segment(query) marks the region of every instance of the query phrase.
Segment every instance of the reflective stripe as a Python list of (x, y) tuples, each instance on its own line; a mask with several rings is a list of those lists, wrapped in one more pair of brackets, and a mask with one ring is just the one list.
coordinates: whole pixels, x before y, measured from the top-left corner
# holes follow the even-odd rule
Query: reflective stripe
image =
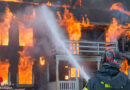
[(104, 84), (103, 80), (102, 82), (101, 80), (101, 84)]
[(112, 88), (110, 84), (105, 84), (105, 88)]
[(82, 89), (84, 90), (89, 90), (86, 88), (86, 87)]
[[(111, 88), (113, 87), (109, 84), (105, 84), (103, 81), (99, 82), (103, 85), (105, 85), (105, 88)], [(125, 88), (123, 86), (120, 88)]]
[(105, 84), (103, 81), (99, 82), (103, 85), (105, 85), (105, 88), (111, 88), (113, 87), (109, 84)]

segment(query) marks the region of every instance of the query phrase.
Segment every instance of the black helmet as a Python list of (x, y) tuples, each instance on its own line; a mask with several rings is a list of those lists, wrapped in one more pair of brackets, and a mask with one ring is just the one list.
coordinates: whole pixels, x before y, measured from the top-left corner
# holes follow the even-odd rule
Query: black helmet
[(119, 69), (122, 62), (122, 61), (119, 51), (118, 51), (115, 49), (107, 49), (105, 52), (105, 53), (102, 60), (101, 61), (103, 65), (108, 65), (112, 67), (118, 68)]

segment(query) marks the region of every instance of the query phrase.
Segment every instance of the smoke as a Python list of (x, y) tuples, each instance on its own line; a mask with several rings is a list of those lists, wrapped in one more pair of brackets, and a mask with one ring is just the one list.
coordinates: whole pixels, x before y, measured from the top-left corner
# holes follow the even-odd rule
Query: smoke
[(62, 48), (64, 52), (66, 52), (67, 55), (70, 60), (69, 61), (72, 65), (79, 69), (80, 71), (81, 76), (87, 81), (89, 78), (89, 77), (81, 68), (76, 59), (67, 48), (65, 44), (61, 38), (62, 34), (59, 33), (60, 28), (61, 29), (56, 22), (56, 20), (54, 15), (50, 9), (46, 6), (43, 6), (41, 7), (42, 11), (43, 17), (46, 23), (49, 28), (51, 33), (53, 34), (54, 38), (52, 39), (55, 39), (56, 43), (54, 44), (59, 45), (62, 47)]
[[(17, 24), (22, 23), (23, 26), (27, 28), (28, 29), (24, 29), (23, 32), (27, 32), (25, 31), (31, 28), (33, 29), (33, 38), (34, 40), (33, 45), (35, 47), (26, 47), (25, 52), (25, 54), (32, 57), (33, 58), (41, 56), (51, 56), (52, 54), (51, 50), (57, 46), (59, 50), (60, 49), (62, 48), (62, 51), (66, 53), (70, 60), (69, 60), (72, 65), (79, 69), (81, 76), (87, 81), (89, 78), (89, 76), (82, 70), (75, 57), (73, 57), (71, 53), (66, 47), (67, 47), (63, 41), (66, 41), (65, 36), (61, 27), (57, 24), (58, 20), (56, 20), (55, 15), (54, 17), (53, 11), (50, 10), (49, 7), (45, 6), (42, 6), (38, 7), (28, 7), (23, 10), (25, 11), (19, 11), (15, 13), (16, 18), (12, 19), (16, 22), (13, 24)], [(40, 81), (41, 83), (41, 88), (45, 87), (42, 85), (44, 81)], [(30, 35), (26, 35), (27, 38)]]
[(116, 3), (113, 3), (110, 8), (110, 9), (112, 12), (112, 17), (115, 17), (118, 21), (119, 24), (126, 24), (124, 23), (128, 22), (129, 18), (129, 13), (130, 15), (129, 10), (128, 12), (126, 6), (124, 6), (124, 4), (120, 2)]

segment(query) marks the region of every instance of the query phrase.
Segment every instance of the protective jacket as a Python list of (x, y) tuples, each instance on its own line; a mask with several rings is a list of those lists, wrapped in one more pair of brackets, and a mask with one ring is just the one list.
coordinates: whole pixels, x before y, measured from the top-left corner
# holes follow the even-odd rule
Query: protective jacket
[(83, 90), (130, 90), (130, 81), (124, 73), (119, 71), (118, 69), (107, 66), (103, 66), (100, 70), (95, 71), (94, 75), (87, 83)]

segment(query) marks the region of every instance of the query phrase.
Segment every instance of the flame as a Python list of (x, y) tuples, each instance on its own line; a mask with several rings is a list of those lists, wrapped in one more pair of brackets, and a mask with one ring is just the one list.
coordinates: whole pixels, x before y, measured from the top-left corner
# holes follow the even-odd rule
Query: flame
[(71, 53), (75, 54), (79, 54), (79, 43), (72, 42), (71, 44), (70, 42), (70, 46), (69, 49), (72, 50), (74, 51)]
[[(69, 38), (69, 40), (75, 41), (79, 41), (81, 38), (81, 33), (82, 27), (88, 28), (89, 27), (94, 27), (94, 25), (91, 25), (89, 19), (88, 19), (86, 14), (84, 19), (84, 16), (82, 22), (79, 21), (75, 19), (74, 15), (70, 12), (69, 11), (69, 10), (65, 8), (63, 18), (62, 17), (59, 11), (58, 10), (57, 14), (59, 18), (59, 25), (63, 27), (65, 27), (66, 31), (67, 30)], [(78, 48), (79, 44), (80, 43), (70, 43), (70, 50), (78, 50), (77, 51), (77, 53), (74, 51), (73, 54), (80, 54), (79, 53), (79, 46)], [(86, 18), (86, 23), (85, 21)]]
[(52, 6), (52, 3), (48, 1), (46, 4), (48, 6)]
[(32, 15), (24, 15), (24, 22), (23, 24), (23, 22), (19, 21), (18, 20), (19, 28), (19, 42), (20, 46), (33, 46), (33, 28), (31, 27), (26, 26), (24, 23), (27, 23), (25, 22), (30, 22), (34, 20), (36, 15), (35, 11), (33, 11)]
[(120, 71), (124, 72), (128, 77), (128, 68), (129, 70), (128, 60), (124, 59), (126, 60), (123, 60), (120, 68)]
[(10, 23), (12, 19), (13, 15), (11, 11), (10, 12), (9, 8), (6, 8), (5, 10), (5, 14), (3, 18), (4, 21), (2, 22), (0, 22), (0, 45), (8, 45), (9, 39), (9, 33)]
[[(75, 78), (76, 76), (76, 68), (71, 68), (70, 70), (71, 74), (71, 78)], [(80, 77), (80, 73), (78, 68), (77, 72), (77, 76)]]
[(69, 76), (67, 75), (65, 75), (65, 80), (68, 80), (69, 78)]
[(8, 60), (2, 61), (0, 59), (0, 78), (1, 76), (4, 82), (4, 84), (8, 84), (8, 79), (9, 67), (10, 66)]
[(123, 34), (125, 34), (125, 36), (126, 36), (130, 35), (130, 25), (128, 24), (124, 25), (118, 24), (118, 22), (116, 18), (113, 18), (113, 21), (111, 25), (110, 23), (110, 27), (109, 25), (107, 32), (106, 30), (106, 42), (117, 42), (118, 38)]
[(45, 65), (45, 57), (40, 57), (40, 65), (43, 66)]
[(122, 27), (123, 26), (119, 25), (116, 19), (117, 18), (113, 18), (113, 20), (112, 24), (108, 27), (108, 31), (106, 33), (106, 42), (116, 42), (118, 38), (121, 34), (123, 32)]
[[(125, 33), (125, 35), (126, 36), (130, 35), (130, 31), (127, 30), (130, 30), (130, 23), (127, 23), (124, 25), (119, 24), (117, 20), (115, 19), (117, 18), (113, 18), (113, 20), (112, 25), (111, 23), (107, 31), (106, 32), (106, 42), (116, 42), (121, 35)], [(123, 4), (119, 2), (120, 3), (115, 3), (111, 6), (110, 10), (118, 10), (128, 15), (130, 15), (130, 11), (125, 11), (123, 7)], [(128, 32), (126, 33), (124, 32)]]
[(21, 84), (30, 84), (28, 85), (32, 84), (33, 77), (32, 76), (33, 73), (32, 72), (33, 65), (34, 63), (32, 59), (31, 60), (31, 56), (26, 56), (25, 53), (25, 49), (24, 51), (20, 51), (19, 54), (20, 54), (20, 58), (18, 68), (18, 83)]
[(19, 42), (20, 46), (33, 46), (33, 28), (26, 27), (24, 24), (19, 22)]
[(126, 11), (123, 7), (123, 4), (119, 2), (118, 3), (114, 3), (111, 7), (110, 10), (119, 10), (119, 11), (124, 13), (129, 16), (130, 16), (130, 11)]
[(66, 28), (68, 32), (69, 38), (71, 40), (76, 40), (76, 41), (80, 40), (81, 36), (81, 23), (77, 21), (74, 17), (72, 13), (70, 13), (68, 9), (65, 9), (63, 17), (63, 19), (61, 19), (61, 17), (60, 12), (57, 12), (57, 14), (59, 17), (60, 25)]
[(0, 0), (0, 1), (9, 2), (23, 2), (23, 0)]
[[(75, 41), (79, 41), (81, 37), (81, 33), (82, 27), (88, 28), (89, 27), (94, 27), (94, 25), (90, 24), (90, 22), (88, 18), (87, 19), (87, 15), (86, 14), (84, 19), (84, 17), (81, 19), (83, 19), (82, 22), (79, 21), (75, 19), (74, 15), (70, 12), (69, 11), (69, 10), (65, 8), (63, 18), (62, 17), (59, 11), (58, 10), (57, 14), (59, 18), (59, 25), (63, 27), (65, 27), (65, 28), (67, 31), (69, 35), (69, 39)], [(85, 17), (86, 18), (86, 21), (85, 23)]]
[(24, 19), (25, 20), (21, 21), (17, 19), (18, 20), (19, 28), (19, 42), (20, 46), (24, 46), (24, 50), (19, 52), (20, 56), (20, 58), (18, 68), (18, 77), (19, 77), (18, 81), (19, 79), (18, 83), (21, 84), (29, 84), (27, 85), (33, 84), (33, 76), (32, 78), (33, 73), (32, 70), (34, 62), (33, 61), (31, 58), (31, 56), (27, 56), (25, 55), (27, 47), (25, 46), (33, 46), (33, 28), (28, 26), (29, 25), (25, 25), (25, 23), (31, 22), (35, 19), (35, 15), (36, 15), (35, 11), (33, 11), (32, 15), (24, 15)]
[(49, 1), (47, 3), (43, 3), (44, 6), (44, 4), (51, 7), (59, 7), (66, 8), (70, 8), (70, 5), (62, 4), (64, 5), (58, 5), (54, 4)]

